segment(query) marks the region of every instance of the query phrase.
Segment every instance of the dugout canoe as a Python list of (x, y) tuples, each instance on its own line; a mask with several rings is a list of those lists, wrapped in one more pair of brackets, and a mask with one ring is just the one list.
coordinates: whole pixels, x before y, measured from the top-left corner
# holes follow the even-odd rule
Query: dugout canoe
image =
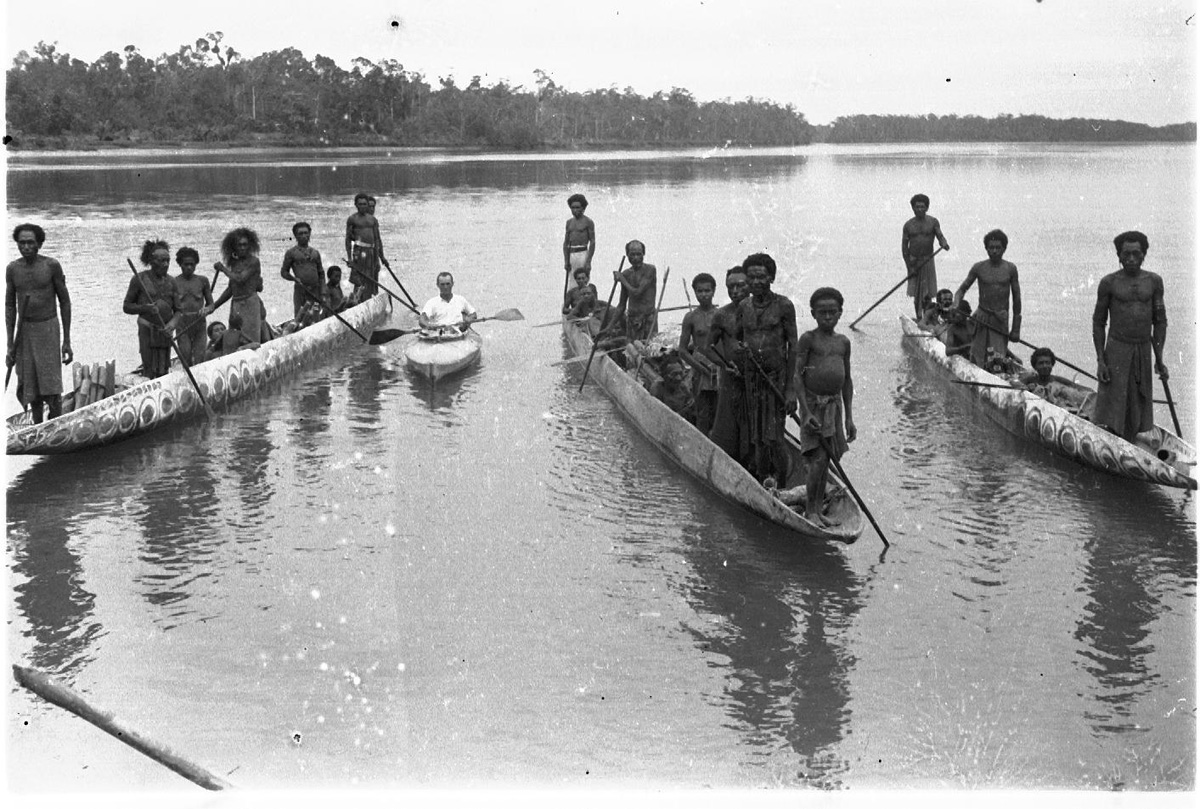
[[(829, 472), (826, 513), (836, 524), (826, 527), (816, 525), (768, 491), (744, 468), (713, 443), (690, 423), (654, 397), (641, 382), (606, 355), (597, 352), (588, 371), (588, 378), (598, 383), (631, 423), (665, 455), (722, 497), (775, 524), (807, 539), (840, 542), (850, 545), (862, 534), (865, 516), (832, 468)], [(585, 327), (586, 321), (579, 323), (563, 318), (563, 331), (572, 355), (586, 357), (592, 350), (592, 337)], [(790, 463), (789, 478), (781, 488), (791, 489), (804, 483), (805, 463), (797, 442), (789, 433), (787, 447)]]
[[(116, 442), (192, 416), (204, 409), (185, 371), (176, 370), (156, 379), (141, 381), (104, 398), (40, 424), (30, 424), (27, 412), (8, 418), (7, 454), (60, 454), (84, 450)], [(331, 317), (269, 342), (254, 350), (244, 350), (192, 366), (192, 372), (210, 406), (226, 405), (245, 397), (342, 346), (362, 344), (360, 339), (336, 318)], [(367, 333), (385, 318), (389, 309), (387, 293), (381, 293), (341, 314), (346, 321), (360, 332)]]
[(409, 341), (404, 347), (405, 365), (413, 371), (434, 381), (461, 371), (470, 366), (479, 359), (483, 340), (481, 335), (469, 328), (457, 336), (420, 334)]
[(1031, 393), (1013, 388), (985, 387), (989, 385), (1007, 386), (1007, 381), (976, 366), (962, 356), (946, 356), (944, 344), (906, 315), (901, 315), (903, 341), (943, 379), (976, 384), (950, 384), (968, 398), (979, 412), (1012, 434), (1087, 467), (1116, 476), (1175, 488), (1196, 489), (1195, 467), (1197, 458), (1194, 447), (1160, 426), (1137, 436), (1136, 442), (1128, 442), (1068, 410), (1053, 404)]

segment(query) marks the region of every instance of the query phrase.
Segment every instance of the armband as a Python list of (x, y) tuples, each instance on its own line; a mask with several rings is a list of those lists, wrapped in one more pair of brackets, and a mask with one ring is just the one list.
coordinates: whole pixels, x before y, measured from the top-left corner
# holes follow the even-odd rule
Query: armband
[(1152, 323), (1155, 325), (1166, 325), (1167, 323), (1165, 304), (1160, 302), (1154, 305), (1152, 312)]

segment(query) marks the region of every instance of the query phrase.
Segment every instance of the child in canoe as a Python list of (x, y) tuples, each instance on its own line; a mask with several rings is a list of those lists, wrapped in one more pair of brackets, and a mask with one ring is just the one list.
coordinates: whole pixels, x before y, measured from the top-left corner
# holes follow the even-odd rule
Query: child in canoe
[(650, 393), (676, 413), (693, 424), (695, 420), (695, 400), (689, 387), (685, 382), (686, 374), (682, 360), (672, 354), (659, 363), (661, 378), (653, 383)]
[(590, 314), (595, 307), (597, 296), (596, 287), (590, 283), (590, 270), (586, 268), (578, 268), (572, 273), (577, 286), (568, 290), (565, 297), (562, 312), (573, 317), (582, 317)]
[(834, 330), (842, 314), (844, 301), (841, 292), (831, 287), (816, 289), (810, 299), (811, 312), (818, 327), (799, 336), (797, 353), (797, 373), (802, 384), (798, 403), (801, 425), (801, 446), (808, 468), (804, 516), (815, 525), (830, 525), (829, 520), (821, 514), (830, 459), (838, 460), (856, 437), (856, 427), (852, 418), (853, 386), (851, 374), (851, 345), (848, 338)]

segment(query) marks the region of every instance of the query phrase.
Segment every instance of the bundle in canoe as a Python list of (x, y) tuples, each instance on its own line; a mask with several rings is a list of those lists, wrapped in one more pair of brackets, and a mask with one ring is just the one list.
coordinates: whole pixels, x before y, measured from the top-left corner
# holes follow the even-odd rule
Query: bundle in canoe
[(1113, 475), (1177, 488), (1196, 489), (1195, 468), (1197, 458), (1195, 448), (1160, 426), (1139, 434), (1134, 442), (1126, 441), (1085, 419), (1091, 404), (1088, 388), (1076, 384), (1066, 393), (1061, 407), (1024, 390), (1011, 387), (1006, 380), (989, 373), (961, 356), (947, 357), (943, 342), (932, 337), (907, 315), (900, 317), (905, 342), (931, 367), (956, 390), (966, 391), (982, 414), (1009, 432), (1083, 465)]
[[(610, 357), (597, 352), (588, 377), (597, 382), (634, 426), (664, 454), (724, 498), (779, 526), (807, 539), (853, 543), (862, 533), (864, 526), (863, 512), (831, 469), (823, 513), (832, 525), (818, 526), (804, 517), (803, 488), (806, 466), (798, 442), (788, 433), (789, 477), (776, 491), (766, 489), (744, 468), (686, 420), (650, 394), (647, 385), (656, 377), (651, 349), (639, 344), (629, 346), (626, 364), (631, 371), (624, 370)], [(592, 350), (591, 331), (586, 323), (575, 323), (564, 317), (563, 330), (572, 355), (586, 357)]]

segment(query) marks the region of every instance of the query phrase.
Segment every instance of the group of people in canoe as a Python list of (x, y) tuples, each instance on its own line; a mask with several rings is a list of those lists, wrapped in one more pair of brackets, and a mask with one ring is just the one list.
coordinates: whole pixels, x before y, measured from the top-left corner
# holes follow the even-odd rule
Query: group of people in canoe
[[(676, 349), (658, 362), (660, 376), (650, 392), (686, 419), (769, 488), (785, 485), (790, 474), (784, 423), (789, 416), (800, 422), (800, 446), (807, 462), (805, 516), (817, 525), (828, 524), (821, 510), (830, 459), (839, 459), (855, 436), (850, 340), (835, 330), (845, 305), (842, 294), (832, 286), (814, 290), (808, 301), (816, 327), (800, 334), (792, 300), (772, 290), (778, 267), (768, 253), (754, 253), (724, 273), (729, 302), (719, 308), (713, 303), (718, 281), (706, 272), (691, 279), (698, 305), (685, 315)], [(623, 366), (622, 346), (632, 344), (642, 349), (657, 332), (657, 267), (645, 262), (646, 247), (639, 239), (627, 242), (621, 268), (614, 272), (609, 302), (601, 303), (590, 280), (590, 261), (595, 249), (595, 225), (584, 213), (588, 201), (579, 193), (567, 200), (572, 212), (564, 239), (564, 271), (574, 277), (576, 285), (564, 293), (563, 314), (590, 329), (598, 346)], [(618, 287), (622, 292), (615, 306), (609, 304)]]
[[(198, 249), (184, 246), (173, 252), (167, 240), (146, 240), (139, 257), (145, 269), (139, 272), (130, 262), (132, 276), (123, 301), (123, 312), (136, 317), (141, 375), (152, 379), (170, 372), (173, 343), (181, 361), (189, 366), (262, 343), (338, 313), (377, 293), (380, 266), (388, 267), (371, 196), (362, 191), (354, 197), (355, 211), (346, 221), (344, 249), (354, 289), (347, 295), (342, 289), (342, 269), (335, 265), (326, 269), (320, 252), (311, 246), (312, 227), (306, 222), (296, 222), (292, 229), (296, 243), (283, 254), (280, 276), (293, 286), (293, 319), (278, 329), (266, 320), (266, 309), (259, 295), (264, 289), (258, 234), (246, 226), (229, 231), (220, 243), (221, 260), (214, 262), (212, 280), (196, 271), (201, 259)], [(71, 303), (62, 266), (57, 260), (40, 254), (47, 235), (41, 226), (24, 222), (12, 231), (21, 257), (6, 267), (6, 294), (7, 376), (17, 370), (19, 401), (30, 410), (34, 423), (61, 415), (63, 391), (60, 364), (69, 364), (74, 357), (70, 343)], [(227, 323), (207, 321), (227, 300), (231, 307)], [(214, 300), (214, 283), (222, 274), (229, 280), (225, 291)], [(172, 258), (179, 268), (178, 275), (170, 274)]]
[[(929, 198), (919, 193), (910, 200), (915, 215), (903, 227), (902, 252), (909, 271), (909, 291), (916, 305), (918, 321), (945, 342), (947, 355), (963, 355), (984, 369), (1013, 380), (1013, 384), (1060, 405), (1079, 410), (1079, 415), (1128, 440), (1153, 428), (1153, 373), (1167, 381), (1170, 372), (1162, 359), (1167, 327), (1163, 279), (1142, 267), (1150, 245), (1145, 233), (1127, 230), (1113, 239), (1120, 269), (1104, 276), (1099, 284), (1091, 325), (1099, 385), (1094, 398), (1082, 410), (1077, 387), (1052, 373), (1057, 359), (1051, 347), (1036, 347), (1029, 360), (1033, 370), (1027, 372), (1008, 348), (1010, 342), (1021, 342), (1022, 303), (1018, 267), (1003, 258), (1008, 246), (1008, 235), (996, 228), (982, 237), (987, 259), (974, 264), (955, 292), (937, 288), (933, 243), (936, 238), (942, 250), (949, 250), (939, 222), (928, 214)], [(977, 282), (980, 301), (974, 311), (963, 296)]]
[[(698, 304), (684, 316), (677, 347), (658, 362), (659, 377), (650, 392), (696, 427), (768, 487), (788, 479), (788, 457), (784, 442), (784, 423), (789, 416), (799, 421), (801, 445), (807, 464), (806, 518), (818, 524), (829, 461), (839, 459), (855, 436), (850, 340), (835, 330), (845, 307), (842, 293), (826, 286), (811, 293), (808, 306), (816, 328), (799, 334), (793, 301), (771, 289), (777, 267), (771, 255), (756, 252), (724, 273), (729, 302), (719, 307), (713, 303), (718, 281), (707, 272), (690, 279)], [(917, 193), (910, 202), (914, 215), (902, 228), (902, 251), (916, 320), (945, 343), (948, 355), (962, 354), (979, 366), (1014, 379), (1014, 384), (1063, 405), (1080, 405), (1074, 385), (1052, 374), (1057, 359), (1051, 348), (1037, 347), (1030, 359), (1033, 370), (1026, 373), (1007, 345), (1020, 340), (1021, 294), (1017, 266), (1004, 259), (1009, 237), (997, 228), (982, 238), (988, 258), (973, 265), (956, 291), (938, 288), (934, 256), (950, 248), (937, 219), (929, 215), (929, 197)], [(1163, 359), (1166, 322), (1162, 277), (1141, 267), (1149, 247), (1146, 235), (1130, 230), (1113, 239), (1121, 269), (1100, 281), (1092, 320), (1099, 389), (1086, 414), (1097, 424), (1129, 440), (1153, 427), (1153, 373), (1169, 378)], [(583, 194), (572, 194), (563, 244), (566, 284), (562, 313), (590, 329), (598, 349), (624, 365), (623, 345), (634, 344), (642, 353), (657, 330), (657, 268), (645, 262), (646, 246), (638, 239), (628, 242), (607, 303), (601, 302), (590, 276), (596, 247), (594, 222), (586, 215), (587, 201)], [(964, 296), (977, 283), (980, 304), (974, 310)], [(618, 288), (621, 294), (615, 306), (610, 303)]]

